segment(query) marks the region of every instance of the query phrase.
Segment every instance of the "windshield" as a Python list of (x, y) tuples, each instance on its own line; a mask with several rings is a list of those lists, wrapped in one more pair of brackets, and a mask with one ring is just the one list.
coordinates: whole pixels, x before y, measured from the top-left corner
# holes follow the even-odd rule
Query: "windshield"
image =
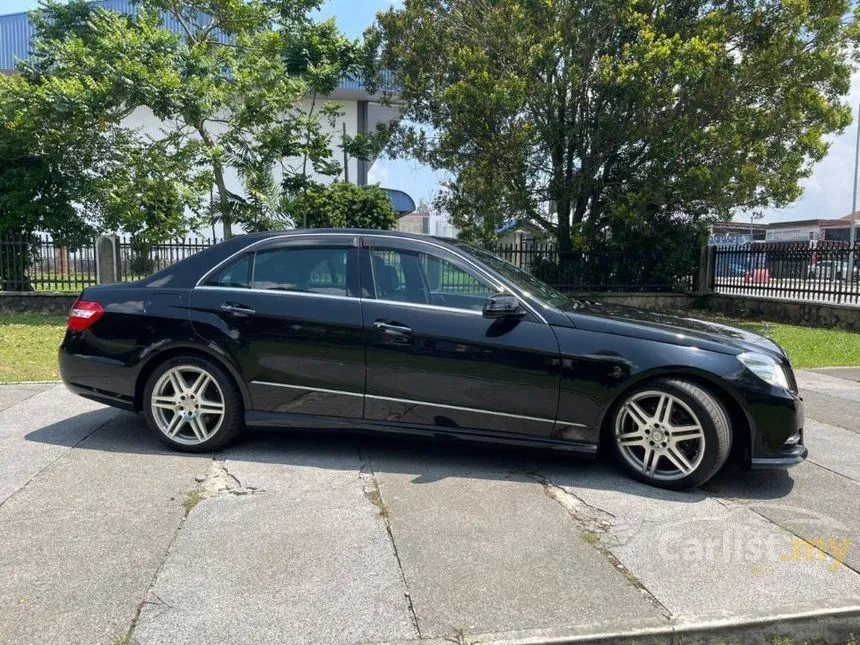
[(561, 292), (541, 281), (529, 273), (502, 259), (490, 252), (464, 243), (457, 243), (456, 246), (466, 251), (494, 270), (528, 294), (551, 306), (562, 309), (576, 308), (582, 305), (576, 299)]

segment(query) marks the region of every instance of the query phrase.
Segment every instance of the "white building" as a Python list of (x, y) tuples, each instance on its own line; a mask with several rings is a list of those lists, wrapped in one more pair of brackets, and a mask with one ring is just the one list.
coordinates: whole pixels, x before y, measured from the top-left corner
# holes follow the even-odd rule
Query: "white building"
[[(317, 102), (332, 101), (341, 104), (340, 115), (332, 127), (326, 122), (325, 127), (330, 129), (333, 154), (343, 163), (340, 145), (344, 134), (353, 137), (360, 132), (373, 132), (379, 123), (389, 123), (399, 118), (399, 108), (380, 104), (378, 97), (368, 93), (362, 83), (345, 77), (336, 91), (327, 97), (318, 98)], [(35, 31), (25, 12), (0, 16), (0, 73), (13, 73), (17, 61), (27, 58)], [(160, 134), (161, 123), (148, 108), (138, 108), (125, 121), (125, 125), (156, 136)], [(372, 161), (366, 161), (350, 158), (347, 164), (347, 172), (336, 179), (345, 180), (360, 185), (366, 185)], [(398, 213), (408, 213), (415, 210), (415, 203), (405, 192), (386, 188)], [(107, 9), (133, 14), (137, 7), (129, 0), (101, 0), (95, 3)], [(225, 178), (228, 190), (240, 194), (244, 192), (235, 171), (231, 168)], [(166, 13), (164, 25), (179, 32), (181, 27)], [(310, 106), (310, 99), (305, 99), (300, 108), (306, 111)], [(298, 165), (301, 161), (295, 160), (294, 165)]]

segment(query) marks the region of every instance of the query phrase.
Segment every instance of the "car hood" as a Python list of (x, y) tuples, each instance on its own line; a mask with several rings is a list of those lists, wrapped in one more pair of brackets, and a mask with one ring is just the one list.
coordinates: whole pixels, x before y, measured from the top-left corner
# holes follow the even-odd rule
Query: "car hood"
[(748, 351), (764, 352), (783, 360), (787, 357), (781, 347), (769, 339), (757, 334), (741, 329), (709, 321), (684, 317), (619, 305), (590, 302), (583, 302), (575, 309), (565, 312), (577, 329), (616, 334), (732, 354)]

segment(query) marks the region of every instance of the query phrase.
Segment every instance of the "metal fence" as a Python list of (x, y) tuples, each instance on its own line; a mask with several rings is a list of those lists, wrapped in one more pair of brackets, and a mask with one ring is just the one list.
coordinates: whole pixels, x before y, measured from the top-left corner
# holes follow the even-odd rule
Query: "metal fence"
[[(20, 292), (34, 291), (77, 292), (98, 283), (95, 240), (76, 246), (68, 246), (54, 242), (49, 235), (13, 236), (0, 238), (0, 290)], [(146, 277), (215, 244), (212, 239), (194, 238), (156, 244), (146, 244), (129, 237), (119, 237), (117, 247), (119, 266), (119, 279), (124, 282), (138, 280)]]
[(578, 252), (560, 253), (553, 243), (533, 243), (522, 245), (497, 245), (491, 249), (498, 256), (562, 291), (571, 292), (657, 292), (690, 291), (694, 289), (698, 268), (698, 251), (669, 259), (654, 253), (598, 250)]
[(97, 283), (95, 251), (95, 242), (91, 241), (76, 247), (57, 244), (48, 235), (27, 235), (0, 238), (0, 290), (11, 291), (67, 291), (76, 292)]
[(858, 277), (858, 264), (860, 260), (860, 244), (855, 248), (852, 269), (852, 254), (847, 245), (836, 243), (829, 245), (819, 242), (815, 248), (809, 243), (775, 243), (738, 247), (717, 247), (713, 252), (713, 283), (715, 292), (733, 295), (750, 295), (791, 300), (800, 300), (852, 304), (860, 304), (860, 281)]
[(133, 281), (145, 278), (161, 270), (214, 245), (217, 241), (205, 238), (192, 238), (156, 244), (150, 244), (138, 241), (130, 237), (121, 237), (118, 243), (120, 275), (120, 281)]

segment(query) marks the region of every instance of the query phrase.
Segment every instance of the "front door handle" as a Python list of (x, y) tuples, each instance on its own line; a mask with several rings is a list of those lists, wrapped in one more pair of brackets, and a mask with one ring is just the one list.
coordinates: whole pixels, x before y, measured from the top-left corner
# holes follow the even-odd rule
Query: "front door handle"
[(256, 313), (254, 309), (243, 305), (231, 303), (225, 303), (220, 306), (220, 310), (225, 313), (238, 316), (250, 316)]
[(396, 323), (392, 323), (380, 320), (378, 320), (373, 323), (373, 327), (377, 330), (390, 335), (401, 337), (411, 334), (413, 330), (409, 327)]

